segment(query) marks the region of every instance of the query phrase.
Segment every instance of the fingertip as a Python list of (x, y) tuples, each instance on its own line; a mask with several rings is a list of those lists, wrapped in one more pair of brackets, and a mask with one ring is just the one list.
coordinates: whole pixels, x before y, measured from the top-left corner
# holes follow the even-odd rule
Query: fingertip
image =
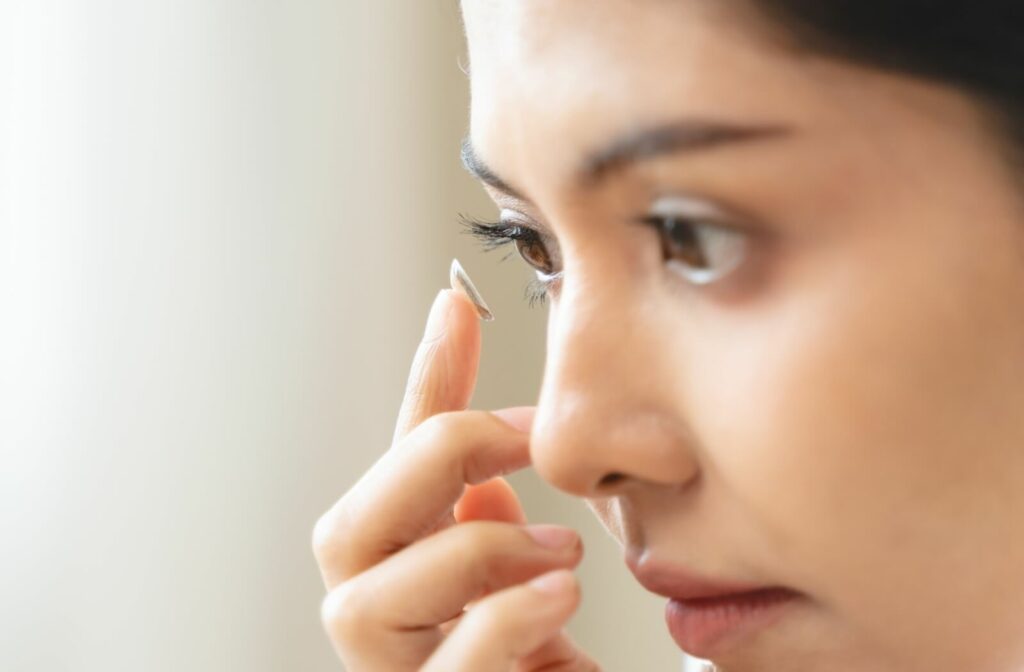
[[(423, 334), (412, 363), (392, 442), (396, 443), (424, 420), (434, 414), (449, 410), (462, 410), (468, 398), (464, 383), (460, 382), (458, 376), (452, 376), (451, 371), (453, 360), (450, 354), (449, 342), (452, 334), (452, 314), (458, 303), (452, 300), (455, 293), (449, 289), (441, 289), (436, 295), (429, 312)], [(452, 389), (457, 397), (454, 403), (448, 402)]]
[(536, 406), (521, 406), (519, 407), (512, 407), (491, 411), (491, 413), (515, 429), (527, 433), (531, 432), (536, 410)]
[(584, 660), (565, 648), (571, 644), (565, 642), (543, 652), (540, 648), (558, 636), (579, 605), (579, 592), (575, 576), (568, 570), (560, 569), (539, 576), (524, 584), (517, 585), (487, 596), (475, 605), (437, 650), (422, 669), (431, 672), (456, 669), (508, 669), (519, 664), (525, 656), (550, 656), (554, 652), (566, 659)]
[(551, 571), (541, 575), (533, 579), (529, 582), (530, 587), (542, 595), (548, 597), (567, 597), (573, 594), (577, 587), (575, 576), (570, 570), (562, 568)]
[(454, 292), (449, 289), (441, 289), (435, 297), (430, 309), (423, 335), (422, 341), (427, 343), (438, 340), (446, 333), (449, 321), (448, 316), (454, 304), (452, 300)]
[(469, 296), (465, 293), (453, 288), (443, 290), (451, 293), (454, 298), (454, 300), (468, 308), (473, 315), (479, 320), (477, 309)]
[(447, 292), (450, 298), (452, 315), (450, 317), (450, 322), (458, 325), (463, 332), (469, 331), (478, 334), (480, 333), (480, 317), (476, 308), (471, 299), (461, 292), (453, 289), (441, 290)]
[(482, 483), (467, 485), (462, 497), (456, 502), (453, 513), (458, 523), (474, 520), (486, 520), (525, 524), (527, 520), (520, 501), (514, 489), (502, 477), (494, 477)]
[(450, 269), (450, 281), (451, 287), (466, 298), (474, 308), (474, 312), (482, 321), (492, 321), (494, 317), (479, 291), (457, 259), (453, 259)]
[(440, 289), (432, 304), (425, 327), (423, 338), (424, 342), (434, 341), (457, 330), (461, 333), (466, 333), (466, 326), (475, 327), (479, 332), (477, 310), (473, 303), (464, 293), (448, 288)]

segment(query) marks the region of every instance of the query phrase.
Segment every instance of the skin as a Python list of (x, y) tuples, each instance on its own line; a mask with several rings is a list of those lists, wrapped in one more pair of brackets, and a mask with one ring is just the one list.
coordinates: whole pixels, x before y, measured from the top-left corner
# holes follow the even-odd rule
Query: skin
[[(711, 657), (722, 671), (1010, 672), (1024, 666), (1024, 412), (1024, 211), (1018, 177), (1004, 164), (1000, 141), (976, 103), (959, 91), (903, 76), (797, 53), (786, 46), (785, 33), (736, 2), (583, 0), (465, 0), (463, 10), (470, 53), (472, 142), (477, 155), (519, 195), (487, 187), (496, 204), (545, 235), (565, 274), (551, 289), (547, 364), (534, 418), (519, 408), (519, 444), (500, 450), (511, 425), (490, 413), (466, 411), (479, 347), (468, 317), (454, 325), (432, 357), (417, 357), (403, 416), (392, 452), (413, 445), (450, 473), (445, 495), (429, 494), (438, 479), (393, 463), (368, 475), (317, 525), (318, 558), (330, 588), (324, 619), (343, 658), (377, 661), (410, 639), (387, 629), (414, 606), (397, 600), (391, 612), (372, 616), (366, 586), (417, 584), (438, 625), (482, 585), (500, 589), (476, 602), (461, 622), (404, 649), (407, 661), (437, 657), (433, 669), (541, 669), (529, 650), (576, 660), (562, 669), (595, 669), (559, 629), (579, 602), (572, 590), (526, 617), (497, 598), (548, 568), (512, 530), (524, 522), (514, 495), (499, 478), (464, 488), (451, 463), (492, 464), (480, 480), (531, 464), (551, 485), (585, 500), (629, 556), (655, 557), (712, 578), (791, 587), (803, 595), (783, 619)], [(654, 229), (637, 225), (657, 194), (677, 194), (729, 206), (751, 237), (747, 257), (737, 270), (712, 285), (695, 286), (665, 264)], [(588, 152), (639, 126), (693, 117), (793, 129), (782, 137), (648, 159), (587, 185), (574, 177)], [(505, 561), (490, 560), (471, 530), (487, 521), (505, 535)], [(487, 567), (470, 588), (442, 578), (458, 556)], [(449, 537), (430, 564), (422, 541)], [(442, 518), (408, 521), (409, 511), (423, 509)], [(416, 498), (418, 509), (398, 509), (388, 503)], [(488, 627), (462, 628), (474, 611)], [(422, 374), (443, 359), (444, 373)], [(481, 662), (486, 649), (497, 648), (497, 658)]]
[(462, 672), (486, 670), (525, 672), (594, 672), (598, 664), (576, 647), (562, 627), (580, 603), (579, 586), (570, 571), (582, 558), (582, 545), (575, 531), (552, 525), (528, 526), (517, 496), (501, 475), (528, 466), (532, 406), (491, 411), (465, 411), (474, 387), (480, 347), (480, 329), (476, 310), (466, 295), (446, 289), (436, 297), (423, 338), (415, 356), (391, 447), (317, 523), (313, 535), (313, 549), (328, 593), (322, 604), (322, 622), (347, 672), (378, 671)]

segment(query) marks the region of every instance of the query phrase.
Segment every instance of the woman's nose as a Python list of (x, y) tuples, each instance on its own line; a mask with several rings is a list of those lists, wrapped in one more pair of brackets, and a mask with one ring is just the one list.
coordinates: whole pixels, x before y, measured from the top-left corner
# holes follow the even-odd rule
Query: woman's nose
[(682, 400), (676, 397), (679, 357), (657, 316), (645, 313), (646, 307), (625, 308), (627, 298), (609, 292), (587, 299), (573, 295), (567, 284), (551, 313), (548, 334), (548, 356), (531, 439), (531, 460), (540, 476), (562, 490), (580, 497), (605, 497), (642, 483), (681, 487), (693, 480), (698, 473), (693, 437), (682, 416)]

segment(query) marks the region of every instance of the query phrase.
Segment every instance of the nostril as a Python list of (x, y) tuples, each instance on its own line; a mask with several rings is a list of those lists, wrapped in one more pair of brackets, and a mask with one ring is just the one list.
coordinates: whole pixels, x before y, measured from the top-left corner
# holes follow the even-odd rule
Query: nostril
[(598, 487), (605, 487), (614, 485), (626, 477), (620, 472), (612, 472), (602, 477), (598, 484)]

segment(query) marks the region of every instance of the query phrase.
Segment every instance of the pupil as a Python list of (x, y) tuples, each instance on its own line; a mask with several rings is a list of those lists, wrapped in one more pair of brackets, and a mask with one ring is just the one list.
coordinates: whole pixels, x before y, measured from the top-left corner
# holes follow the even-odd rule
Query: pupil
[(707, 267), (708, 263), (693, 227), (673, 218), (668, 218), (663, 223), (665, 255), (669, 258), (680, 259), (689, 265), (701, 268)]

